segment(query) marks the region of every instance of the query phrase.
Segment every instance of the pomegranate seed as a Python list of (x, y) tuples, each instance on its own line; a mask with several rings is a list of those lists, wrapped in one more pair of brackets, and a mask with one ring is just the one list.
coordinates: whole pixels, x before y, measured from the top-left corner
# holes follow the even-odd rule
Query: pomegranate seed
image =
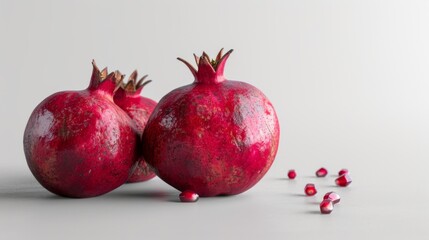
[(292, 169), (288, 171), (288, 178), (291, 179), (295, 179), (296, 177), (296, 171), (293, 169)]
[(320, 204), (320, 210), (322, 214), (330, 214), (332, 211), (334, 206), (332, 201), (328, 199), (323, 200)]
[(335, 204), (340, 202), (340, 197), (337, 193), (333, 192), (329, 192), (325, 194), (323, 198), (325, 200), (330, 200), (334, 203), (332, 204)]
[(338, 173), (339, 176), (343, 175), (347, 173), (349, 173), (348, 169), (341, 169)]
[(348, 173), (344, 174), (339, 177), (335, 180), (335, 182), (338, 186), (345, 187), (349, 185), (352, 181), (352, 180)]
[(322, 167), (321, 169), (320, 167), (320, 169), (316, 171), (316, 176), (319, 177), (325, 177), (328, 173), (327, 169), (326, 169)]
[(187, 190), (183, 192), (179, 195), (179, 197), (181, 202), (195, 202), (199, 199), (199, 195), (198, 194), (188, 190)]
[(305, 194), (308, 196), (312, 196), (316, 194), (317, 193), (317, 189), (316, 189), (314, 184), (310, 183), (306, 185), (304, 191), (305, 189)]

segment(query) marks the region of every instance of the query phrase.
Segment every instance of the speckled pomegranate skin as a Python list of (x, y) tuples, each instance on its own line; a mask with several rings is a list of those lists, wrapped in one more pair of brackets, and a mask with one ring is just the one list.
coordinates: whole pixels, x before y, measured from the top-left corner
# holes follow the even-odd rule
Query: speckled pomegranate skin
[[(51, 192), (61, 196), (77, 198), (92, 197), (104, 194), (111, 191), (125, 183), (136, 160), (135, 148), (138, 140), (136, 129), (130, 124), (131, 118), (113, 102), (113, 93), (116, 88), (115, 78), (112, 73), (100, 83), (96, 80), (100, 74), (94, 63), (94, 70), (89, 89), (78, 91), (68, 91), (56, 93), (43, 100), (34, 110), (27, 124), (24, 135), (24, 150), (29, 168), (41, 185)], [(108, 70), (103, 70), (104, 74)]]
[(195, 77), (195, 82), (172, 91), (162, 98), (149, 119), (143, 135), (143, 151), (146, 161), (154, 168), (157, 175), (164, 181), (180, 191), (191, 190), (204, 197), (239, 194), (254, 186), (266, 173), (274, 160), (278, 148), (279, 138), (279, 125), (275, 111), (271, 103), (263, 93), (249, 84), (238, 81), (226, 80), (223, 76), (223, 67), (231, 51), (222, 57), (218, 55), (216, 68), (211, 67), (209, 58), (204, 55), (196, 61), (199, 65), (198, 72), (188, 65)]
[[(153, 100), (140, 95), (144, 85), (151, 81), (143, 82), (145, 76), (140, 80), (140, 84), (136, 83), (137, 72), (135, 71), (130, 77), (128, 84), (118, 89), (114, 96), (114, 102), (129, 115), (136, 125), (140, 139), (142, 134), (150, 115), (154, 109), (157, 103)], [(154, 172), (150, 168), (145, 161), (141, 151), (141, 147), (138, 147), (138, 157), (137, 164), (135, 168), (127, 181), (129, 183), (141, 182), (149, 180), (156, 176)]]

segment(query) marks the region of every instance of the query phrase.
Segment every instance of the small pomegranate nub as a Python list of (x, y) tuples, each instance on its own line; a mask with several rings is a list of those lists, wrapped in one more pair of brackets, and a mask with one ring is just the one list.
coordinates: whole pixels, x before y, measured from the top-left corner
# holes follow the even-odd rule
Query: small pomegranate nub
[(320, 210), (322, 214), (330, 214), (332, 211), (334, 207), (333, 202), (331, 201), (332, 200), (327, 199), (323, 200), (320, 204)]
[(321, 168), (316, 171), (316, 176), (319, 177), (325, 177), (328, 173), (327, 169), (322, 167), (323, 168)]
[(341, 198), (337, 193), (331, 191), (331, 192), (326, 193), (323, 198), (325, 200), (330, 200), (335, 204), (339, 203)]
[(335, 180), (335, 182), (338, 186), (345, 187), (349, 185), (352, 181), (351, 176), (350, 178), (349, 174), (344, 174), (342, 175)]
[(310, 183), (306, 185), (304, 189), (305, 190), (305, 194), (308, 196), (313, 196), (317, 193), (317, 189), (316, 189), (314, 184)]
[(199, 195), (198, 194), (188, 190), (187, 190), (183, 192), (179, 195), (179, 197), (181, 202), (194, 202), (198, 201), (199, 197)]
[(291, 179), (295, 179), (297, 174), (296, 175), (296, 171), (293, 169), (292, 169), (288, 171), (288, 178)]

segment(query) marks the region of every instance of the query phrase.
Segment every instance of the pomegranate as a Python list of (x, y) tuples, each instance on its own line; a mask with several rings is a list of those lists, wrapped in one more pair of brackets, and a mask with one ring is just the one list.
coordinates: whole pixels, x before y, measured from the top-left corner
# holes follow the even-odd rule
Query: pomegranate
[(137, 131), (129, 116), (113, 102), (113, 95), (123, 78), (118, 71), (107, 75), (107, 69), (100, 71), (93, 61), (93, 72), (88, 89), (77, 91), (65, 91), (56, 93), (46, 98), (35, 108), (28, 121), (24, 134), (24, 151), (29, 168), (41, 185), (51, 192), (61, 196), (79, 198), (92, 197), (109, 192), (125, 183), (136, 160), (136, 146), (138, 139)]
[(279, 140), (279, 123), (274, 109), (271, 103), (263, 93), (252, 85), (239, 81), (227, 80), (223, 74), (226, 61), (231, 54), (232, 50), (223, 55), (221, 50), (215, 59), (211, 60), (207, 54), (203, 53), (201, 57), (194, 56), (198, 66), (197, 70), (185, 60), (179, 58), (190, 70), (195, 78), (193, 83), (173, 90), (161, 99), (149, 119), (143, 135), (143, 153), (146, 160), (160, 178), (175, 188), (181, 191), (190, 190), (202, 197), (239, 194), (251, 188), (262, 178), (271, 166), (277, 152)]
[[(143, 77), (138, 81), (136, 80), (138, 74), (135, 70), (130, 76), (127, 84), (121, 84), (121, 86), (115, 94), (114, 97), (114, 102), (129, 115), (136, 125), (140, 138), (146, 125), (147, 120), (155, 107), (157, 103), (155, 101), (145, 97), (142, 97), (140, 94), (142, 90), (145, 85), (151, 82), (151, 80), (145, 81), (147, 75)], [(141, 153), (139, 153), (139, 157), (136, 167), (130, 176), (127, 182), (130, 183), (145, 181), (149, 180), (155, 177), (155, 173), (151, 170), (145, 161)]]

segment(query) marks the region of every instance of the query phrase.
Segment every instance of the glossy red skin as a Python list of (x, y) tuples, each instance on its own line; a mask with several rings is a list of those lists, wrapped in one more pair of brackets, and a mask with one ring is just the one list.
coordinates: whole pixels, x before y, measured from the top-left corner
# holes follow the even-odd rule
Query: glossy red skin
[[(127, 91), (121, 88), (114, 94), (114, 102), (122, 109), (128, 114), (135, 123), (140, 137), (142, 134), (150, 115), (153, 111), (157, 103), (153, 100), (140, 95), (142, 89), (141, 88), (135, 91)], [(127, 181), (129, 183), (140, 182), (150, 180), (156, 176), (154, 172), (150, 168), (145, 161), (140, 148), (136, 148), (139, 149), (138, 154), (139, 157), (135, 168)]]
[(106, 83), (98, 89), (90, 88), (80, 91), (69, 91), (56, 93), (48, 97), (35, 108), (27, 124), (24, 135), (24, 146), (25, 154), (29, 168), (41, 185), (51, 192), (61, 196), (77, 198), (92, 197), (104, 194), (113, 190), (127, 181), (130, 171), (136, 160), (135, 149), (138, 139), (136, 129), (130, 124), (131, 120), (126, 113), (113, 103), (113, 87), (111, 83)]
[(143, 136), (143, 146), (145, 159), (152, 166), (159, 177), (172, 186), (180, 191), (191, 190), (203, 197), (239, 194), (249, 189), (263, 177), (270, 167), (275, 157), (278, 148), (279, 138), (279, 125), (275, 111), (271, 103), (261, 91), (247, 83), (236, 81), (222, 80), (224, 81), (212, 83), (197, 82), (174, 90), (161, 99), (150, 118)]

